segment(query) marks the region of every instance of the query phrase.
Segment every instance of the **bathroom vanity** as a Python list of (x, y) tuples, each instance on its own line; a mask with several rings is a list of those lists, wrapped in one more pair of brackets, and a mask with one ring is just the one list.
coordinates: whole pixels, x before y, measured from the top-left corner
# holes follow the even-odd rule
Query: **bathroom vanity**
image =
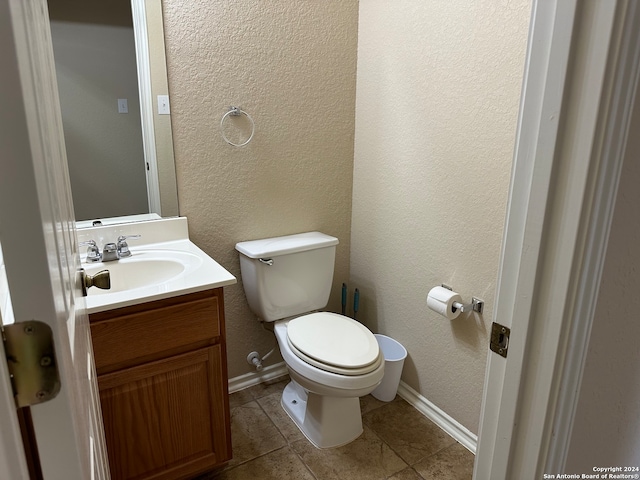
[(113, 479), (146, 478), (179, 478), (221, 465), (231, 458), (222, 288), (210, 290), (98, 313), (89, 316), (111, 475)]
[[(185, 238), (131, 246), (132, 258), (85, 266), (89, 269), (112, 269), (112, 292), (90, 288), (87, 303), (107, 449), (112, 479), (177, 479), (188, 478), (223, 465), (231, 459), (231, 447), (225, 336), (223, 286), (235, 283), (235, 278)], [(167, 259), (178, 258), (183, 264), (192, 262), (181, 271), (176, 270), (164, 279), (162, 269), (151, 275), (138, 274), (137, 269), (161, 269)], [(123, 274), (135, 288), (123, 288), (113, 282)], [(94, 229), (92, 235), (101, 234)]]

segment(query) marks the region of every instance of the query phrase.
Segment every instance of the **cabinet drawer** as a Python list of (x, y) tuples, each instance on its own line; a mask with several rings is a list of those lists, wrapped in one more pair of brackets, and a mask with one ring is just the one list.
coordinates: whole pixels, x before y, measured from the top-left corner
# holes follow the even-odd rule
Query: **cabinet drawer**
[(221, 329), (220, 301), (216, 295), (210, 295), (203, 298), (200, 294), (197, 299), (168, 305), (158, 302), (159, 307), (141, 311), (123, 310), (112, 318), (104, 318), (103, 314), (98, 321), (93, 321), (94, 317), (90, 316), (95, 361), (97, 373), (101, 374), (121, 368), (156, 359), (166, 355), (180, 353), (192, 348), (215, 343), (219, 340)]

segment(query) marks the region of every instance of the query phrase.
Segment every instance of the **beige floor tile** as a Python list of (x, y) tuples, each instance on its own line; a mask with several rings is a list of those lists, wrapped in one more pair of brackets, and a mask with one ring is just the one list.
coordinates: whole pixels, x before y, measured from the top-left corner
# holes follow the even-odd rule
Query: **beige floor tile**
[(371, 395), (368, 395), (360, 398), (360, 405), (362, 414), (366, 413), (387, 404), (387, 402), (380, 401)]
[(424, 480), (412, 467), (409, 467), (388, 478), (388, 480)]
[(420, 462), (414, 465), (415, 470), (426, 480), (436, 479), (439, 480), (471, 480), (473, 473), (474, 455), (459, 443), (455, 444)]
[(271, 380), (233, 393), (229, 395), (230, 408), (238, 406), (263, 397), (275, 392), (281, 392), (289, 381), (288, 374)]
[(276, 392), (282, 392), (290, 380), (287, 374), (286, 376), (276, 378), (264, 383), (248, 388), (247, 391), (252, 395), (254, 399), (258, 399)]
[(365, 426), (363, 434), (357, 439), (345, 446), (331, 449), (318, 449), (305, 439), (292, 444), (292, 447), (301, 458), (318, 480), (367, 480), (384, 479), (406, 468), (407, 464), (374, 434), (369, 428)]
[(250, 389), (245, 389), (240, 391), (235, 392), (229, 395), (229, 399), (230, 409), (232, 409), (235, 407), (243, 405), (250, 402), (254, 400), (254, 396), (251, 394)]
[(455, 443), (453, 439), (404, 400), (397, 398), (396, 400), (363, 415), (363, 421), (405, 461), (412, 466), (416, 463)]
[(282, 392), (276, 392), (256, 400), (260, 405), (270, 418), (288, 442), (292, 443), (306, 438), (284, 410), (281, 404)]
[(253, 401), (231, 409), (231, 433), (232, 439), (233, 457), (229, 465), (231, 466), (239, 464), (280, 448), (286, 445), (286, 441), (269, 418), (255, 401)]
[(207, 480), (286, 480), (315, 480), (314, 477), (300, 459), (289, 447), (285, 447), (260, 457), (248, 462), (207, 477)]
[(334, 449), (317, 449), (304, 436), (280, 405), (282, 391), (289, 381), (287, 376), (231, 394), (233, 459), (227, 467), (219, 472), (204, 476), (199, 480), (242, 480), (246, 479), (309, 480), (421, 480), (425, 479), (452, 480), (469, 480), (472, 476), (474, 456), (400, 397), (391, 402), (382, 402), (369, 395), (360, 399), (364, 428), (363, 435), (350, 444)]

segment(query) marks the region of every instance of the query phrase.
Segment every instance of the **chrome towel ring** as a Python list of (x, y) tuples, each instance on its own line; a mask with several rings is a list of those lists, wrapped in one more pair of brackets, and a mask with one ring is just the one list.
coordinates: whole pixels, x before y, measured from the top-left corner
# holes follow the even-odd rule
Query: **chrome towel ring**
[[(236, 147), (241, 147), (246, 145), (250, 142), (254, 135), (255, 131), (255, 123), (251, 116), (247, 112), (243, 111), (240, 107), (232, 106), (229, 107), (229, 111), (224, 114), (221, 119), (220, 126), (221, 134), (224, 140), (229, 144)], [(251, 124), (251, 134), (244, 142), (240, 143), (235, 143), (228, 139), (224, 132), (224, 123), (227, 117), (232, 116), (238, 116), (243, 115), (248, 119)]]

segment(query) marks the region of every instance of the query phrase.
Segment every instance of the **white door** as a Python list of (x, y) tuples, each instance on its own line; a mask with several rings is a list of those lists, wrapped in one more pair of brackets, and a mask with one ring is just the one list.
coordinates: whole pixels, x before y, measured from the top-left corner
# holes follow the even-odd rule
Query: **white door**
[[(87, 317), (79, 288), (79, 259), (55, 76), (46, 0), (0, 0), (0, 57), (2, 61), (2, 73), (0, 77), (0, 135), (2, 160), (0, 174), (0, 240), (15, 323), (36, 320), (47, 323), (53, 332), (56, 361), (60, 376), (61, 390), (53, 400), (31, 407), (39, 459), (45, 479), (76, 480), (109, 479)], [(15, 479), (27, 478), (21, 442), (5, 363), (0, 361), (0, 426), (0, 478)], [(6, 357), (2, 348), (0, 358)]]
[(637, 87), (640, 62), (640, 4), (630, 0), (538, 0), (534, 4), (519, 125), (496, 305), (495, 321), (511, 329), (507, 358), (489, 353), (474, 479), (542, 478), (544, 474), (562, 474), (590, 331), (633, 104)]

